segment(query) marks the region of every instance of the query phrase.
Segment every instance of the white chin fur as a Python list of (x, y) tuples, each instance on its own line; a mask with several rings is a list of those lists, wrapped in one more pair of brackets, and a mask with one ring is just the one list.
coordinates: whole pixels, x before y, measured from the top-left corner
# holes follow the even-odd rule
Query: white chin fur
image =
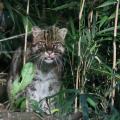
[(52, 63), (54, 61), (51, 59), (45, 59), (44, 61), (47, 63)]

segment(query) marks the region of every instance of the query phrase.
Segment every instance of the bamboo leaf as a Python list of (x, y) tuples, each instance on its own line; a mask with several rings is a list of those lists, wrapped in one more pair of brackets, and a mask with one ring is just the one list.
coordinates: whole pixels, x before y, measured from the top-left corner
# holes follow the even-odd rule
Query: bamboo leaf
[(105, 7), (116, 3), (118, 2), (115, 1), (108, 1), (106, 2), (105, 2), (101, 5), (96, 8), (99, 8)]
[[(97, 33), (98, 35), (101, 34), (115, 30), (114, 29), (114, 27), (109, 27), (111, 28), (107, 28), (103, 30), (102, 30)], [(116, 28), (120, 29), (120, 26), (119, 26)]]
[(52, 10), (59, 11), (57, 10), (62, 10), (67, 8), (74, 7), (79, 4), (76, 2), (70, 2), (72, 3), (67, 3), (65, 4), (52, 9)]
[(70, 18), (70, 22), (72, 35), (70, 36), (73, 36), (73, 39), (76, 39), (76, 35), (74, 23), (72, 19), (73, 18)]
[(96, 105), (97, 106), (95, 102), (89, 97), (88, 96), (87, 101), (94, 109), (96, 109)]
[(11, 17), (14, 23), (15, 23), (14, 16), (11, 5), (10, 4), (8, 1), (9, 0), (4, 0), (4, 3), (6, 7), (9, 11)]
[(28, 32), (30, 32), (33, 25), (32, 24), (29, 18), (30, 17), (24, 16), (22, 15), (23, 24), (24, 26), (24, 30), (26, 28), (26, 24), (28, 24)]
[(100, 20), (100, 24), (99, 27), (100, 29), (107, 20), (109, 18), (106, 16), (102, 17), (102, 19)]

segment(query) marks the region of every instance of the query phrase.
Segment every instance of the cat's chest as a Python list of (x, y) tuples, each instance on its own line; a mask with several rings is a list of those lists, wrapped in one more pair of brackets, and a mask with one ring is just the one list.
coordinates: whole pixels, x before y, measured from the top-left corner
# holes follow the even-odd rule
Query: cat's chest
[(32, 83), (28, 88), (27, 93), (30, 98), (39, 102), (40, 100), (46, 97), (51, 96), (57, 93), (57, 91), (58, 93), (61, 85), (61, 84), (59, 80), (57, 75), (53, 72), (52, 71), (48, 73), (43, 73), (40, 71), (36, 71), (36, 73)]
[(47, 81), (51, 81), (56, 80), (57, 81), (59, 79), (57, 74), (52, 70), (46, 73), (39, 70), (36, 70), (34, 78), (35, 81), (38, 81), (36, 80), (43, 82)]

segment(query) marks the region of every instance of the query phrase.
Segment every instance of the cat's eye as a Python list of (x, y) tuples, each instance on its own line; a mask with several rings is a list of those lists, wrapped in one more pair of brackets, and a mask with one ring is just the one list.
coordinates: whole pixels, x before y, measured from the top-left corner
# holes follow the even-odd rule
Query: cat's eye
[(58, 42), (54, 43), (53, 42), (53, 46), (57, 46), (55, 47), (60, 46), (62, 45), (62, 44)]
[(57, 46), (60, 47), (63, 45), (61, 43), (57, 43)]
[(37, 43), (40, 45), (44, 44), (44, 42), (40, 41)]
[(46, 46), (45, 42), (40, 41), (39, 44), (40, 47), (45, 47)]
[(57, 47), (54, 43), (52, 46), (53, 49), (56, 49)]
[(55, 50), (56, 49), (62, 46), (62, 44), (61, 43), (57, 43), (55, 44), (54, 45)]

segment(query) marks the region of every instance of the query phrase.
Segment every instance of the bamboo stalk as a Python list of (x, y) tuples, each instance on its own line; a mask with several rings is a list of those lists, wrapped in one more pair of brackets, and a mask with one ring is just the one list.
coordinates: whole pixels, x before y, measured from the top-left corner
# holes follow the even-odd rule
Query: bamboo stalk
[(83, 9), (85, 1), (85, 0), (82, 1), (82, 6), (80, 6), (81, 8), (79, 14), (79, 21), (81, 21)]
[[(115, 19), (114, 32), (113, 46), (113, 74), (115, 74), (116, 68), (116, 41), (117, 31), (118, 17), (119, 4), (119, 0), (118, 1), (116, 7), (116, 12)], [(115, 77), (113, 76), (112, 80), (112, 84), (113, 92), (112, 90), (111, 103), (113, 107), (114, 105), (115, 91), (116, 81), (115, 82)]]
[[(25, 40), (24, 47), (24, 51), (23, 64), (25, 64), (26, 60), (26, 54), (27, 46), (27, 42), (28, 30), (28, 18), (25, 20), (27, 20), (25, 28)], [(27, 10), (26, 13), (28, 17), (29, 14), (29, 6), (30, 0), (28, 0), (27, 3)]]
[(88, 15), (88, 23), (89, 33), (91, 30), (91, 26), (93, 19), (93, 10), (91, 10)]
[[(80, 69), (79, 71), (80, 67), (80, 62), (77, 69), (76, 82), (76, 86), (75, 84), (76, 89), (79, 89), (80, 79)], [(79, 33), (80, 31), (80, 25), (83, 11), (85, 0), (83, 0), (82, 3), (81, 7), (80, 5), (81, 9), (80, 7), (79, 18)], [(80, 59), (81, 55), (81, 38), (80, 36), (78, 43), (78, 56)], [(75, 102), (75, 112), (79, 111), (78, 110), (78, 98), (76, 95)]]
[[(28, 30), (28, 16), (27, 18), (25, 29), (25, 37), (24, 50), (23, 63), (24, 65), (26, 62), (26, 56), (27, 46), (27, 42)], [(27, 3), (27, 12), (26, 10), (27, 17), (29, 14), (29, 10), (30, 0), (28, 0)], [(26, 112), (29, 112), (28, 104), (28, 100), (26, 98)]]
[[(79, 87), (79, 67), (78, 65), (77, 71), (76, 82), (76, 86), (75, 86), (78, 91)], [(78, 112), (78, 97), (76, 95), (75, 102), (75, 113)]]

